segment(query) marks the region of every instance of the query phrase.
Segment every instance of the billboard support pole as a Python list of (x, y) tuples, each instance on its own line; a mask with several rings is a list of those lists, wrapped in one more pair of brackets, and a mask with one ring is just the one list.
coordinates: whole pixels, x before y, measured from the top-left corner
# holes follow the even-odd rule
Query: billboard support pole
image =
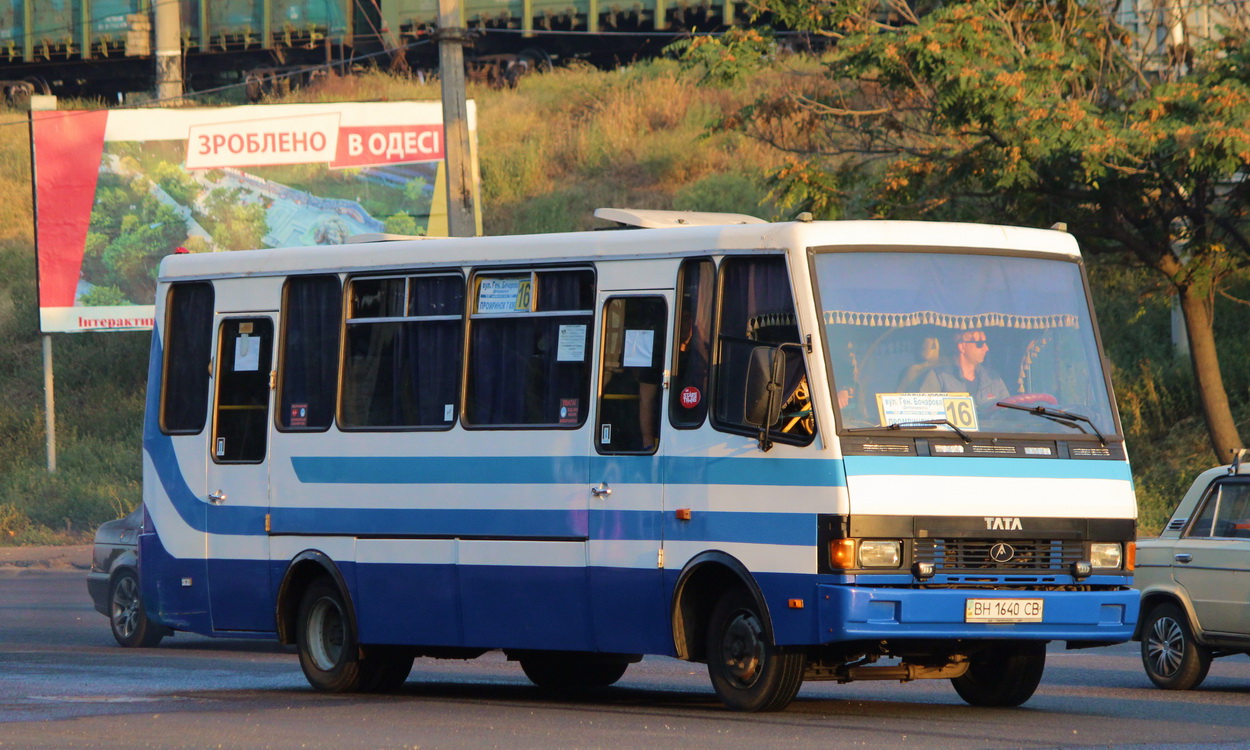
[(470, 40), (461, 20), (461, 0), (439, 0), (439, 66), (442, 96), (448, 196), (448, 224), (450, 236), (474, 236), (477, 229), (467, 114), (465, 72), (463, 47)]
[(45, 410), (47, 461), (48, 473), (56, 473), (56, 446), (55, 411), (52, 342), (52, 338), (50, 334), (45, 333), (41, 335), (42, 343), (45, 394)]

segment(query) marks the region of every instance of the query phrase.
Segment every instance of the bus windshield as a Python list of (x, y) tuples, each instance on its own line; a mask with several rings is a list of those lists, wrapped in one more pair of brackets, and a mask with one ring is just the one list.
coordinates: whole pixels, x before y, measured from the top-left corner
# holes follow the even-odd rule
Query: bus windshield
[(1036, 434), (1102, 437), (1118, 433), (1078, 263), (1065, 260), (930, 252), (867, 251), (816, 254), (815, 267), (836, 398), (843, 428), (925, 429), (1004, 434)]

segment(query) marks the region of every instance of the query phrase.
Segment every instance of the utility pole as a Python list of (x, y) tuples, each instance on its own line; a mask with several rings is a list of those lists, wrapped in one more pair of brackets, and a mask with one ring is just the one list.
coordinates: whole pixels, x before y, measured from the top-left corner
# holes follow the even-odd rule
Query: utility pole
[(466, 29), (461, 26), (460, 9), (461, 0), (439, 0), (439, 54), (443, 112), (448, 198), (448, 224), (450, 236), (474, 236), (476, 232), (476, 208), (474, 199), (467, 112), (465, 71), (463, 47), (469, 41)]
[(154, 6), (155, 20), (155, 66), (156, 96), (160, 103), (167, 105), (177, 105), (183, 93), (180, 0), (155, 0)]

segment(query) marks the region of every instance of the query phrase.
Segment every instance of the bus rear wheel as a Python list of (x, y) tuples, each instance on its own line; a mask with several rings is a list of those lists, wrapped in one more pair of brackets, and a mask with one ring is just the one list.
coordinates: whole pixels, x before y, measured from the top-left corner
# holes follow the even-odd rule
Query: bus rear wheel
[(522, 657), (519, 661), (524, 674), (538, 687), (555, 690), (607, 687), (617, 682), (624, 674), (628, 667), (628, 662), (604, 659), (593, 654), (570, 653), (563, 654), (546, 654)]
[(714, 689), (726, 706), (734, 710), (752, 712), (783, 710), (793, 699), (801, 686), (806, 659), (804, 653), (782, 649), (775, 645), (755, 600), (744, 591), (731, 591), (723, 596), (711, 614), (707, 640), (707, 659), (709, 674)]
[(310, 584), (302, 598), (298, 617), (296, 638), (300, 665), (308, 681), (315, 689), (325, 692), (352, 692), (367, 688), (366, 678), (371, 676), (360, 656), (360, 650), (345, 600), (337, 586), (327, 578), (320, 578)]
[(951, 683), (961, 698), (970, 705), (984, 707), (1012, 707), (1021, 705), (1031, 697), (1040, 683), (1045, 667), (1045, 642), (1017, 642), (991, 645), (970, 655), (968, 671), (961, 676), (951, 679)]

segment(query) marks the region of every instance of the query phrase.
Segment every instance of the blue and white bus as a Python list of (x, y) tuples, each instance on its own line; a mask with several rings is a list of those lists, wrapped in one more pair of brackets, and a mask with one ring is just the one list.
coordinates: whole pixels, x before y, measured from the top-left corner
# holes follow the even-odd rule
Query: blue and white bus
[(714, 690), (731, 709), (781, 710), (806, 680), (947, 679), (971, 705), (1018, 705), (1032, 696), (1042, 676), (1048, 641), (1076, 648), (1128, 641), (1134, 631), (1139, 599), (1131, 588), (1136, 511), (1131, 474), (1079, 250), (1065, 232), (983, 225), (871, 221), (767, 223), (745, 216), (600, 209), (619, 231), (445, 239), (384, 239), (337, 246), (170, 256), (160, 266), (144, 440), (144, 527), (139, 541), (142, 601), (149, 619), (171, 630), (295, 643), (309, 683), (325, 691), (381, 691), (401, 686), (417, 657), (468, 659), (500, 649), (539, 687), (607, 687), (645, 654), (706, 663)]

